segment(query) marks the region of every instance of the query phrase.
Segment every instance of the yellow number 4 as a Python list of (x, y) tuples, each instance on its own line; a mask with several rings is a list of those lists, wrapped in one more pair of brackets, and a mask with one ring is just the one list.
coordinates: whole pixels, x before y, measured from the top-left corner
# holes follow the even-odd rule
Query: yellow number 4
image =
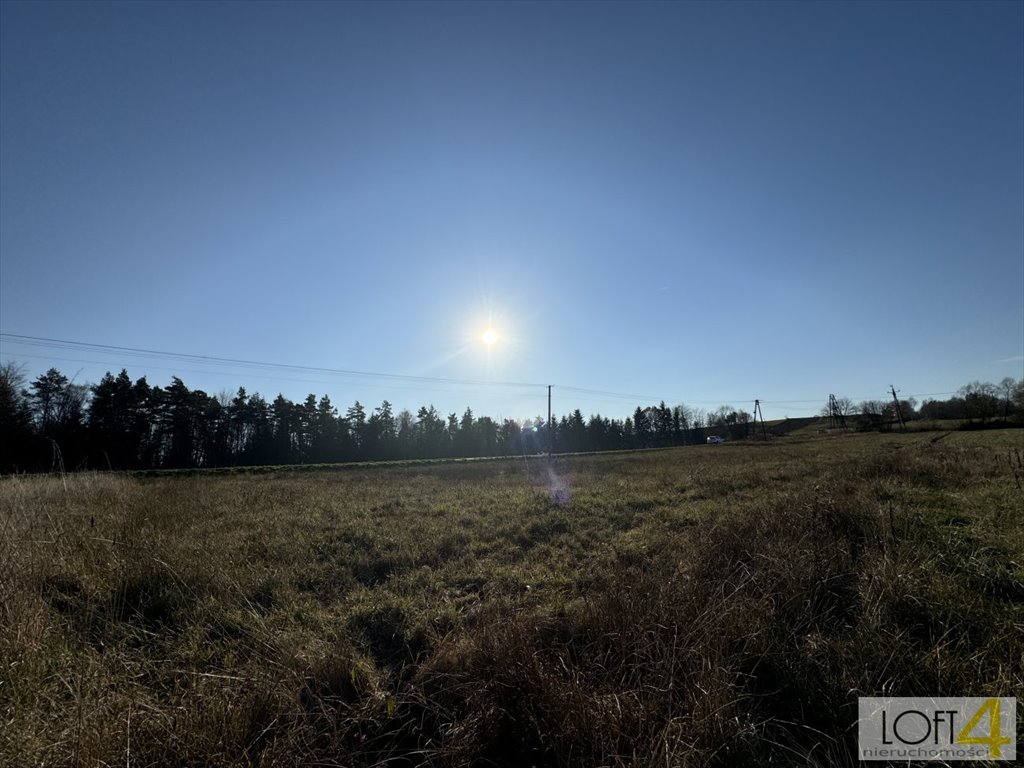
[[(1000, 711), (1000, 700), (996, 698), (990, 698), (984, 702), (957, 736), (957, 744), (980, 744), (989, 746), (989, 758), (1001, 758), (1001, 747), (1010, 743), (1011, 739), (1001, 734)], [(978, 725), (986, 713), (989, 717), (989, 734), (985, 736), (977, 736), (971, 734)]]

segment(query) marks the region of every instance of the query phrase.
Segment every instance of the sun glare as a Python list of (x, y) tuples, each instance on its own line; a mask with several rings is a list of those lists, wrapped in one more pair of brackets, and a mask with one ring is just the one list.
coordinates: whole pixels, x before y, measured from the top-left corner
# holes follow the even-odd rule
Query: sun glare
[(482, 335), (482, 339), (485, 344), (489, 346), (494, 344), (497, 340), (497, 335), (496, 331), (492, 328), (487, 328)]

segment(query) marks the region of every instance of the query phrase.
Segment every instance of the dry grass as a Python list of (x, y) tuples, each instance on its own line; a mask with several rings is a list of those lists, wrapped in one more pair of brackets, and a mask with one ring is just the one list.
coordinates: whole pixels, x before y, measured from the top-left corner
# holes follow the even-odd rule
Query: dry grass
[(1024, 687), (1024, 523), (1024, 441), (1019, 431), (947, 435), (854, 435), (756, 445), (702, 446), (646, 453), (431, 466), (371, 467), (309, 473), (136, 479), (113, 474), (0, 480), (0, 765), (259, 765), (570, 765), (703, 766), (769, 762), (791, 765), (853, 764), (857, 695), (1007, 695)]

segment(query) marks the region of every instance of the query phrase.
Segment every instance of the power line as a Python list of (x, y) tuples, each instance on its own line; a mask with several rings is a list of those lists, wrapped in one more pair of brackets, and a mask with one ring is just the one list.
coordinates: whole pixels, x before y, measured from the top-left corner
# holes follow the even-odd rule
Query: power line
[(562, 384), (558, 384), (557, 387), (561, 390), (602, 396), (612, 398), (623, 398), (638, 401), (654, 401), (666, 399), (655, 396), (613, 392), (583, 388)]
[[(432, 384), (461, 386), (541, 389), (550, 385), (528, 382), (491, 381), (363, 371), (354, 369), (332, 368), (247, 360), (209, 355), (163, 351), (117, 345), (102, 344), (0, 332), (0, 339), (17, 344), (37, 347), (120, 355), (125, 357), (173, 360), (220, 366), (235, 366), (250, 370), (284, 371), (333, 376), (346, 376), (361, 379), (379, 379), (416, 384)], [(628, 400), (634, 402), (672, 402), (699, 405), (722, 405), (721, 400), (699, 400), (609, 391), (559, 384), (554, 386), (561, 390), (592, 396), (596, 399)], [(815, 405), (825, 402), (820, 398), (796, 400), (759, 399), (760, 404), (777, 405)], [(909, 394), (905, 396), (918, 398), (951, 395), (955, 392)], [(852, 401), (878, 399), (879, 395), (849, 397)], [(321, 384), (326, 383), (304, 379), (281, 379), (281, 380)], [(75, 362), (87, 362), (103, 365), (97, 361), (68, 361)], [(454, 391), (435, 388), (429, 391)], [(746, 401), (753, 398), (739, 398)]]
[[(415, 382), (406, 384), (399, 383), (378, 383), (374, 385), (377, 389), (400, 391), (457, 394), (463, 394), (472, 390), (463, 385), (453, 385), (449, 387), (435, 386), (414, 386)], [(304, 377), (279, 376), (256, 371), (251, 377), (258, 381), (269, 381), (295, 383), (313, 386), (333, 385), (347, 387), (356, 385), (350, 382), (339, 383), (328, 379), (316, 379)], [(106, 366), (108, 362), (96, 360), (24, 353), (18, 357), (52, 361), (65, 362)], [(146, 365), (148, 371), (167, 371), (176, 375), (185, 374), (210, 374), (212, 371), (193, 368), (174, 367), (159, 365)], [(528, 397), (535, 394), (532, 390), (518, 389), (511, 389), (503, 395)], [(256, 389), (247, 383), (243, 385), (248, 389)], [(457, 386), (462, 388), (451, 388)]]
[(473, 386), (491, 386), (540, 388), (548, 385), (525, 382), (505, 382), (382, 373), (356, 370), (255, 361), (207, 355), (171, 352), (113, 345), (99, 344), (5, 333), (0, 333), (0, 338), (18, 343), (49, 348), (68, 349), (125, 355), (135, 357), (141, 356), (253, 368), (298, 371), (315, 373), (431, 383)]
[[(537, 383), (494, 381), (407, 375), (267, 362), (188, 353), (172, 352), (116, 345), (103, 344), (7, 333), (0, 333), (0, 339), (29, 346), (110, 354), (140, 358), (151, 358), (221, 365), (239, 366), (249, 369), (265, 369), (372, 378), (451, 385), (531, 388), (543, 388), (549, 386)], [(633, 401), (654, 401), (679, 399), (591, 389), (559, 384), (555, 386), (563, 390)], [(690, 401), (711, 403), (716, 401)]]

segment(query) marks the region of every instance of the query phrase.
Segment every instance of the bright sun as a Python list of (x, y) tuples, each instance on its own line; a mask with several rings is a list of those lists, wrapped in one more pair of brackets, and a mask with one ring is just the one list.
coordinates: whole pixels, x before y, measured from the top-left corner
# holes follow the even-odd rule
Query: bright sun
[(497, 335), (496, 331), (492, 328), (487, 328), (482, 335), (482, 339), (485, 344), (489, 346), (494, 344), (497, 340)]

